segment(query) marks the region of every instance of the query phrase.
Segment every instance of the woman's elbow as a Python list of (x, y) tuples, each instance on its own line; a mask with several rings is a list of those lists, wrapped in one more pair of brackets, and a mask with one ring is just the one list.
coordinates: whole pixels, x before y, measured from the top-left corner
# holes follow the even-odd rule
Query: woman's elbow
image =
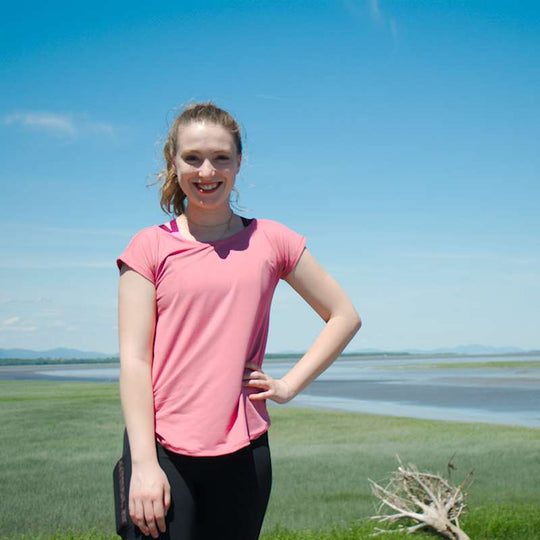
[(351, 318), (352, 334), (355, 335), (360, 329), (362, 325), (362, 321), (359, 315), (355, 309), (353, 307), (353, 313), (351, 314)]
[(349, 304), (346, 309), (342, 312), (342, 316), (346, 321), (349, 330), (350, 340), (358, 332), (362, 325), (362, 321), (358, 313), (352, 304)]

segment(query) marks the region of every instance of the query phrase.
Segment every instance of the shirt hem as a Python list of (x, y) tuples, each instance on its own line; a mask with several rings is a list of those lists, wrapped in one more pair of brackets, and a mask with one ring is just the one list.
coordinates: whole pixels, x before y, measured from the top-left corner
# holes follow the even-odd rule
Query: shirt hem
[(214, 457), (227, 455), (235, 452), (250, 445), (251, 442), (261, 436), (266, 432), (267, 432), (270, 426), (270, 422), (267, 422), (264, 428), (253, 433), (250, 433), (249, 438), (239, 443), (227, 448), (225, 452), (219, 451), (207, 451), (193, 452), (185, 449), (177, 448), (169, 444), (165, 441), (158, 441), (160, 445), (164, 447), (167, 450), (179, 455), (194, 457)]

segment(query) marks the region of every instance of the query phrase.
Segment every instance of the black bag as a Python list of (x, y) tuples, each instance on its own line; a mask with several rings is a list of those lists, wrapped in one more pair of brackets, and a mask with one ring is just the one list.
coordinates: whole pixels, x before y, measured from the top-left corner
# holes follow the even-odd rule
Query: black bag
[(115, 504), (115, 512), (116, 530), (119, 535), (126, 529), (129, 523), (129, 501), (126, 486), (126, 470), (124, 457), (121, 457), (116, 464), (113, 471), (113, 484)]

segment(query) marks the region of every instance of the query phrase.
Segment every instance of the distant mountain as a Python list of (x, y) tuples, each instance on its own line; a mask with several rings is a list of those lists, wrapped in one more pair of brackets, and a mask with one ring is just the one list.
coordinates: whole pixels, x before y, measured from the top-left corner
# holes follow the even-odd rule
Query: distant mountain
[(81, 350), (65, 348), (58, 348), (40, 351), (25, 349), (4, 349), (0, 348), (0, 358), (25, 359), (81, 359), (108, 358), (118, 356), (118, 354), (108, 354), (96, 352), (81, 351)]
[[(394, 351), (379, 349), (368, 348), (351, 351), (346, 351), (345, 355), (396, 355), (419, 354), (423, 355), (434, 354), (453, 354), (460, 355), (505, 354), (513, 353), (518, 354), (531, 351), (516, 347), (496, 347), (476, 345), (461, 346), (433, 349), (406, 349), (399, 351)], [(58, 348), (39, 351), (27, 349), (4, 349), (0, 348), (0, 359), (81, 359), (79, 360), (92, 359), (118, 358), (118, 353), (108, 354), (104, 353), (65, 348)], [(276, 357), (299, 357), (303, 355), (303, 351), (295, 350), (274, 352), (265, 354), (267, 358)]]
[(348, 351), (345, 353), (350, 355), (355, 354), (363, 355), (368, 354), (380, 355), (387, 354), (419, 354), (423, 355), (436, 354), (476, 355), (501, 354), (509, 354), (513, 353), (518, 354), (532, 351), (516, 347), (498, 347), (478, 345), (473, 345), (460, 346), (431, 349), (417, 349), (389, 350), (367, 348), (354, 351)]
[(517, 347), (498, 347), (478, 345), (467, 345), (427, 350), (414, 349), (408, 350), (406, 352), (417, 354), (455, 354), (470, 355), (493, 354), (523, 353), (527, 351)]

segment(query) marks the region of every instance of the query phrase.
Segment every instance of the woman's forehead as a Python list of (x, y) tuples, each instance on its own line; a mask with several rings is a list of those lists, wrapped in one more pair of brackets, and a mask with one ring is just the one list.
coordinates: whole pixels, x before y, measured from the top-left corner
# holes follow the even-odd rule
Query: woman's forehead
[(179, 126), (177, 133), (177, 143), (179, 148), (212, 147), (217, 147), (229, 150), (234, 147), (234, 140), (232, 135), (227, 129), (220, 125), (206, 122), (191, 122), (191, 123)]

